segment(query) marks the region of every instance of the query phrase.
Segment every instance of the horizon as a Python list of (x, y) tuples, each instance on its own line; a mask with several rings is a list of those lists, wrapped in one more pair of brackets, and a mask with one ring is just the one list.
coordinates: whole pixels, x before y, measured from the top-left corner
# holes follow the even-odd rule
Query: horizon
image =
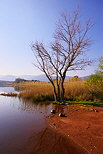
[(68, 73), (67, 74), (67, 75), (72, 76), (87, 76), (91, 74), (94, 74), (98, 64), (98, 58), (103, 55), (102, 51), (103, 49), (103, 43), (102, 45), (103, 37), (103, 23), (102, 19), (103, 9), (102, 0), (99, 1), (95, 0), (92, 2), (88, 0), (64, 0), (66, 1), (60, 0), (49, 0), (51, 1), (43, 0), (44, 1), (32, 0), (29, 1), (25, 0), (17, 0), (19, 1), (13, 0), (1, 0), (0, 3), (0, 15), (1, 19), (0, 24), (0, 34), (1, 32), (0, 41), (0, 75), (10, 75), (21, 76), (25, 74), (26, 75), (32, 75), (37, 76), (43, 74), (42, 72), (35, 67), (32, 64), (35, 59), (34, 58), (30, 45), (32, 41), (34, 42), (37, 40), (41, 40), (47, 44), (52, 41), (53, 37), (52, 37), (56, 27), (56, 22), (57, 22), (59, 18), (61, 13), (65, 10), (69, 13), (76, 9), (77, 6), (79, 6), (81, 10), (80, 12), (83, 18), (84, 18), (84, 22), (89, 17), (93, 18), (93, 20), (95, 24), (90, 33), (91, 38), (92, 36), (93, 43), (90, 48), (90, 49), (87, 54), (87, 57), (95, 59), (96, 61), (93, 65), (86, 68), (85, 70), (81, 71), (72, 71)]
[[(20, 76), (16, 75), (18, 76), (14, 75), (0, 75), (0, 81), (12, 81), (10, 82), (15, 81), (15, 79), (19, 78), (22, 79), (29, 80), (27, 81), (32, 80), (45, 81), (49, 81), (47, 77), (46, 78), (45, 74), (40, 74), (42, 75), (18, 75)], [(75, 76), (73, 76), (68, 75), (67, 74), (66, 79), (68, 78), (71, 78)], [(84, 78), (89, 76), (77, 76), (80, 78)], [(54, 75), (53, 77), (55, 77)]]
[[(45, 74), (39, 74), (40, 75), (22, 74), (22, 75), (12, 75), (12, 74), (7, 74), (7, 75), (0, 75), (0, 76), (47, 76)], [(84, 76), (78, 76), (78, 77), (84, 77)], [(66, 75), (66, 76), (70, 76), (70, 75)], [(89, 76), (93, 74), (90, 74)], [(71, 77), (73, 77), (72, 75)], [(55, 75), (54, 75), (55, 76)], [(76, 76), (77, 76), (77, 75)]]

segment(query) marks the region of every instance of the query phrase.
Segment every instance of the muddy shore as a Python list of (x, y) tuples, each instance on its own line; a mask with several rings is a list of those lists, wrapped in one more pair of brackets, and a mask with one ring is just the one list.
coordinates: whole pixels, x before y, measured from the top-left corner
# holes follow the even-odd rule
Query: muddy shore
[[(30, 141), (29, 144), (30, 142), (29, 150), (31, 150), (26, 153), (30, 153), (29, 152), (32, 154), (88, 154), (88, 151), (80, 146), (81, 145), (76, 144), (72, 139), (68, 138), (69, 137), (64, 134), (61, 134), (61, 133), (54, 130), (53, 128), (49, 127), (45, 129), (43, 129), (45, 130), (40, 133), (36, 135), (38, 136), (32, 136), (32, 138), (28, 141)], [(38, 138), (38, 142), (36, 142), (36, 138)], [(32, 143), (34, 144), (31, 144)]]
[[(59, 152), (60, 154), (75, 153), (83, 153), (98, 154), (102, 154), (103, 152), (103, 107), (97, 107), (82, 105), (71, 105), (63, 106), (57, 105), (55, 106), (56, 114), (51, 114), (50, 117), (46, 118), (46, 120), (50, 128), (52, 128), (53, 131), (63, 137), (65, 137), (65, 139), (67, 150), (63, 145), (64, 141), (60, 143), (58, 141), (55, 146), (60, 146), (60, 150)], [(66, 117), (59, 117), (58, 114), (59, 112), (65, 113)], [(53, 137), (51, 138), (50, 136), (50, 145), (52, 141), (53, 142), (54, 142)], [(58, 140), (60, 140), (59, 137)]]

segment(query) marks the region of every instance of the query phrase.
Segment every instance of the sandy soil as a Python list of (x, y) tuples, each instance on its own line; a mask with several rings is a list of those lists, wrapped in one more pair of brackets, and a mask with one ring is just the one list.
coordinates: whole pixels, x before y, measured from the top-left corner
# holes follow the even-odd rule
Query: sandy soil
[(56, 131), (52, 128), (51, 127), (47, 127), (45, 130), (40, 133), (36, 135), (31, 137), (29, 140), (28, 145), (29, 149), (25, 150), (27, 151), (27, 154), (88, 154), (88, 151), (76, 143), (70, 138), (64, 134), (60, 134), (62, 133)]
[[(103, 154), (103, 108), (101, 107), (94, 107), (82, 105), (73, 105), (67, 106), (58, 105), (54, 106), (54, 108), (56, 110), (56, 114), (51, 114), (51, 116), (47, 118), (47, 122), (52, 129), (60, 135), (61, 133), (61, 136), (65, 136), (67, 140), (66, 141), (66, 142), (69, 141), (69, 143), (65, 145), (73, 150), (71, 152), (67, 149), (66, 153), (65, 151), (59, 152), (64, 154), (67, 153), (82, 153), (99, 154)], [(66, 117), (59, 117), (58, 115), (60, 112), (65, 113)], [(62, 149), (61, 145), (59, 143), (60, 149)], [(63, 149), (65, 149), (64, 147)], [(97, 110), (94, 110), (95, 109)], [(51, 138), (50, 139), (51, 141)], [(77, 149), (77, 152), (76, 151)]]

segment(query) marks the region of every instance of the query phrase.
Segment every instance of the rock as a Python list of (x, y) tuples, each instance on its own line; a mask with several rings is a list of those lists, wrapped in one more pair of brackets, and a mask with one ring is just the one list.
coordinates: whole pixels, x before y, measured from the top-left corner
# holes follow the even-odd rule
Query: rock
[(51, 113), (55, 114), (57, 112), (53, 109), (52, 108)]
[(99, 112), (99, 110), (95, 109), (92, 110), (95, 112)]
[(61, 113), (59, 113), (59, 117), (65, 117), (65, 114)]
[(95, 110), (95, 112), (99, 112), (99, 110)]

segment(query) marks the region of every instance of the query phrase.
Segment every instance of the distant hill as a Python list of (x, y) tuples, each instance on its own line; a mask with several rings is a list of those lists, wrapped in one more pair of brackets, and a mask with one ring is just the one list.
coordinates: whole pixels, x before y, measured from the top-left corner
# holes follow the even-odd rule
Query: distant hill
[(15, 81), (15, 79), (19, 78), (27, 80), (35, 80), (44, 81), (48, 81), (47, 77), (44, 75), (40, 75), (34, 76), (36, 75), (32, 76), (34, 75), (23, 75), (19, 76), (9, 75), (0, 75), (0, 80), (7, 81)]
[(85, 80), (89, 78), (91, 76), (85, 76), (83, 77), (79, 77), (83, 80)]
[(0, 87), (5, 87), (6, 86), (7, 88), (7, 84), (13, 83), (10, 81), (4, 81), (0, 80)]
[[(7, 82), (11, 81), (15, 81), (16, 78), (21, 78), (27, 80), (35, 80), (44, 81), (48, 81), (47, 77), (44, 75), (36, 75), (38, 76), (32, 75), (23, 75), (19, 76), (9, 75), (0, 75), (1, 84), (3, 82), (4, 82), (3, 85), (5, 82), (4, 81), (9, 81)], [(85, 79), (89, 78), (89, 76), (85, 76), (83, 77), (79, 77), (84, 80)], [(66, 79), (71, 78), (71, 76), (66, 76)], [(54, 78), (55, 80), (55, 75)]]
[(44, 81), (48, 79), (44, 76), (46, 75), (40, 75), (36, 76), (30, 75), (23, 75), (19, 76), (13, 75), (0, 75), (0, 80), (5, 81), (15, 81), (16, 78), (21, 78), (27, 80), (37, 80)]
[(5, 81), (14, 81), (15, 80), (15, 76), (11, 75), (0, 75), (0, 80)]

